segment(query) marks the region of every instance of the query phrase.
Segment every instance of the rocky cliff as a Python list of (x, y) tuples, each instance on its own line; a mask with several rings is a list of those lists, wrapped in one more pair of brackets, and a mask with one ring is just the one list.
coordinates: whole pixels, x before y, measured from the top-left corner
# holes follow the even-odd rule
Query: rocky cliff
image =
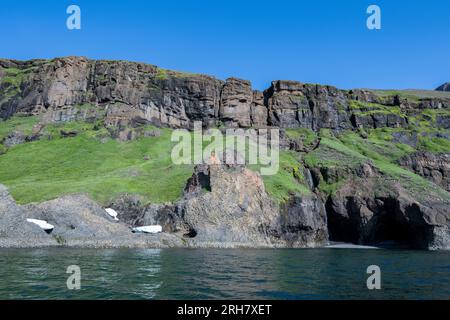
[[(323, 246), (331, 241), (378, 245), (391, 241), (409, 247), (424, 249), (450, 249), (450, 230), (449, 158), (450, 152), (450, 97), (446, 92), (421, 91), (341, 90), (331, 86), (276, 80), (263, 92), (253, 90), (250, 81), (233, 78), (224, 81), (208, 76), (171, 71), (147, 64), (121, 61), (97, 61), (79, 57), (48, 60), (17, 61), (0, 59), (0, 162), (0, 179), (23, 204), (18, 205), (3, 186), (0, 190), (0, 246), (56, 245), (108, 247), (130, 246), (301, 247)], [(261, 177), (248, 166), (203, 165), (181, 169), (174, 167), (170, 161), (170, 133), (173, 128), (191, 128), (194, 121), (201, 121), (204, 127), (230, 128), (273, 127), (281, 129), (280, 171), (273, 177)], [(165, 234), (157, 236), (131, 235), (130, 227), (161, 224)], [(57, 226), (51, 236), (23, 222), (27, 218), (44, 219)], [(117, 210), (121, 221), (117, 224), (108, 218), (99, 203)]]
[[(277, 126), (283, 128), (307, 128), (317, 131), (325, 127), (336, 131), (355, 128), (404, 127), (414, 122), (423, 109), (441, 110), (450, 108), (450, 97), (420, 97), (398, 93), (383, 94), (367, 90), (340, 90), (331, 86), (313, 85), (290, 81), (274, 81), (268, 89), (263, 92), (253, 90), (249, 81), (233, 78), (222, 81), (209, 76), (169, 71), (148, 64), (119, 61), (97, 61), (79, 57), (69, 57), (50, 60), (17, 61), (11, 60), (0, 60), (0, 117), (6, 119), (15, 114), (46, 114), (52, 120), (82, 119), (88, 117), (95, 118), (100, 110), (106, 114), (105, 123), (111, 125), (123, 125), (146, 122), (175, 128), (192, 126), (193, 121), (202, 121), (205, 127), (221, 126), (240, 127)], [(448, 114), (439, 114), (435, 120), (438, 127), (449, 128), (450, 122)], [(91, 103), (99, 108), (93, 113), (81, 111), (75, 107)]]

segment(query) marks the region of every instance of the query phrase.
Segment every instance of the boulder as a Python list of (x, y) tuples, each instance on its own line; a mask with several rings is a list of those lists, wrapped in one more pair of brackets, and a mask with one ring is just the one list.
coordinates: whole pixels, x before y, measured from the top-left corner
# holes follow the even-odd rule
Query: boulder
[(24, 143), (26, 140), (26, 136), (20, 131), (13, 131), (6, 136), (3, 142), (3, 144), (7, 147), (11, 147), (20, 144)]

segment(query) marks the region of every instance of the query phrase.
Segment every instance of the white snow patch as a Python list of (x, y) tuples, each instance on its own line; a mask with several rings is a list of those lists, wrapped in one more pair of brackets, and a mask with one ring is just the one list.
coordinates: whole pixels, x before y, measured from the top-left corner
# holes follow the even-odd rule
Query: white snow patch
[(116, 221), (119, 221), (118, 217), (117, 219), (118, 214), (114, 209), (110, 208), (106, 208), (105, 210), (108, 214), (109, 215)]
[(46, 231), (50, 231), (54, 229), (54, 226), (48, 223), (46, 222), (48, 221), (33, 219), (27, 219), (28, 222), (33, 223), (37, 225), (42, 229)]
[(158, 225), (151, 225), (149, 226), (136, 227), (131, 230), (137, 233), (161, 233), (162, 231), (162, 226)]

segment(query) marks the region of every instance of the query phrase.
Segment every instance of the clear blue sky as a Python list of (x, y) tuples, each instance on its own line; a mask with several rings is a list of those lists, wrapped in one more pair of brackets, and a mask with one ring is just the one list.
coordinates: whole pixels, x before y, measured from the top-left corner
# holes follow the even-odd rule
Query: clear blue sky
[[(176, 70), (210, 74), (222, 79), (233, 76), (251, 80), (255, 88), (262, 89), (267, 87), (271, 80), (288, 79), (314, 83), (330, 84), (343, 88), (365, 87), (370, 88), (416, 88), (433, 89), (442, 83), (450, 80), (450, 0), (397, 0), (386, 1), (344, 0), (340, 1), (262, 0), (209, 0), (175, 1), (129, 0), (119, 1), (65, 0), (43, 1), (5, 0), (0, 2), (0, 57), (17, 59), (50, 58), (59, 56), (80, 55), (96, 59), (116, 59), (146, 62)], [(82, 12), (82, 30), (70, 32), (66, 27), (66, 7), (71, 4), (80, 5)], [(382, 30), (372, 32), (366, 28), (366, 8), (371, 4), (378, 4), (382, 10)]]

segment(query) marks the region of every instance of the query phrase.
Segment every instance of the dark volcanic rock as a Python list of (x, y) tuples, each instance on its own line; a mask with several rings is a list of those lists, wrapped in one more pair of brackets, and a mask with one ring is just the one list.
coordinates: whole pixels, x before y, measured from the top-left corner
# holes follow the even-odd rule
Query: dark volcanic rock
[(327, 128), (339, 131), (351, 127), (348, 110), (348, 105), (344, 92), (330, 86), (325, 86), (304, 84), (293, 81), (274, 81), (270, 89), (266, 90), (265, 94), (268, 102), (269, 112), (269, 121), (271, 125), (288, 128), (295, 128), (299, 127), (308, 128), (316, 131), (322, 128)]
[(429, 198), (413, 194), (398, 185), (390, 185), (383, 192), (377, 184), (377, 175), (369, 179), (364, 179), (357, 183), (352, 179), (341, 187), (337, 192), (330, 196), (326, 204), (327, 210), (328, 228), (330, 235), (330, 240), (350, 242), (360, 244), (378, 245), (388, 241), (393, 241), (398, 244), (409, 247), (423, 249), (450, 249), (450, 232), (449, 228), (450, 218), (448, 208), (450, 203), (446, 200)]
[(232, 78), (226, 80), (221, 93), (221, 102), (219, 112), (220, 119), (227, 127), (249, 127), (251, 124), (251, 106), (253, 98), (253, 92), (249, 81)]
[(136, 226), (136, 220), (142, 217), (144, 209), (144, 207), (139, 197), (138, 196), (125, 194), (120, 196), (111, 203), (110, 202), (109, 207), (114, 209), (118, 214), (118, 220), (122, 221), (131, 226)]
[(443, 84), (437, 88), (435, 89), (438, 91), (450, 91), (450, 82), (448, 82)]
[(150, 205), (145, 208), (143, 216), (135, 221), (135, 225), (160, 224), (166, 232), (175, 232), (190, 240), (191, 245), (203, 247), (212, 246), (228, 247), (233, 246), (268, 247), (314, 247), (326, 244), (328, 239), (325, 209), (322, 201), (313, 194), (305, 196), (297, 196), (281, 206), (274, 202), (265, 191), (261, 177), (256, 173), (242, 167), (231, 167), (215, 165), (199, 165), (186, 185), (183, 199), (174, 204)]
[(435, 154), (428, 152), (417, 152), (405, 156), (400, 159), (399, 162), (400, 165), (407, 168), (411, 171), (421, 176), (426, 178), (431, 181), (445, 189), (445, 190), (450, 191), (450, 153), (439, 154)]
[[(148, 123), (175, 128), (192, 128), (193, 121), (201, 121), (204, 127), (223, 125), (230, 127), (260, 127), (271, 125), (286, 128), (307, 128), (317, 131), (323, 128), (339, 131), (361, 125), (366, 128), (404, 126), (409, 122), (406, 117), (387, 112), (351, 121), (352, 112), (349, 108), (349, 100), (399, 107), (406, 112), (419, 111), (425, 109), (450, 109), (450, 98), (430, 98), (408, 99), (396, 94), (380, 96), (369, 90), (342, 90), (329, 86), (306, 84), (294, 81), (275, 81), (264, 93), (253, 91), (249, 81), (233, 78), (222, 81), (210, 76), (169, 71), (147, 64), (122, 61), (91, 60), (81, 57), (67, 57), (50, 60), (17, 61), (0, 59), (0, 118), (6, 119), (15, 114), (33, 115), (42, 114), (46, 122), (60, 122), (86, 120), (92, 122), (105, 118), (106, 126), (134, 126)], [(436, 116), (436, 122), (439, 127), (448, 128), (448, 115)], [(16, 81), (1, 81), (10, 67), (17, 76)]]
[(304, 244), (304, 246), (319, 246), (328, 240), (328, 236), (327, 221), (325, 207), (320, 198), (313, 194), (310, 196), (303, 197), (295, 196), (291, 197), (282, 207), (280, 211), (279, 223), (275, 235), (286, 241), (286, 242), (292, 246), (297, 246), (300, 244)]

